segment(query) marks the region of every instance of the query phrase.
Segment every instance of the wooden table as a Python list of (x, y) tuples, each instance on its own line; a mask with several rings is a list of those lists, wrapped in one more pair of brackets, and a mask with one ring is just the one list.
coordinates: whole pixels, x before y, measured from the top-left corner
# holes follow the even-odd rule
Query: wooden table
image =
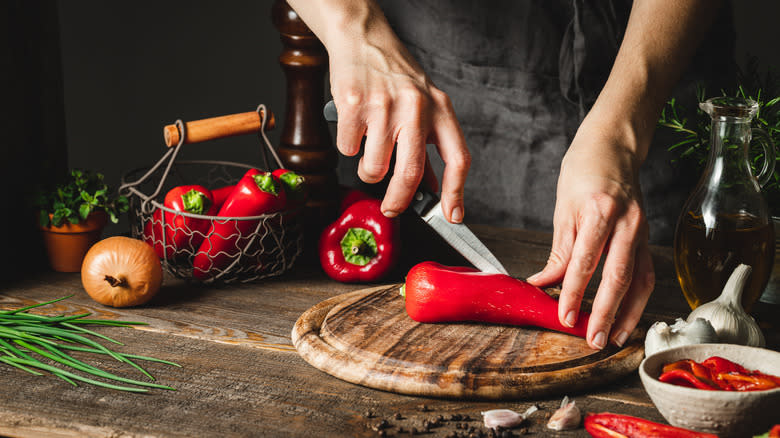
[[(83, 385), (75, 388), (50, 375), (36, 376), (5, 366), (0, 366), (0, 378), (4, 382), (0, 404), (0, 435), (61, 437), (178, 436), (291, 436), (312, 437), (379, 436), (371, 427), (384, 418), (393, 426), (386, 430), (387, 436), (398, 436), (397, 427), (422, 429), (423, 421), (442, 415), (448, 420), (454, 413), (471, 417), (469, 425), (482, 430), (480, 412), (497, 407), (523, 411), (533, 403), (542, 409), (531, 416), (524, 431), (539, 436), (589, 436), (582, 428), (556, 434), (543, 428), (549, 416), (560, 403), (560, 398), (498, 402), (453, 401), (404, 396), (366, 388), (341, 381), (314, 368), (299, 357), (291, 343), (291, 330), (297, 318), (308, 308), (329, 297), (367, 286), (341, 284), (327, 279), (309, 255), (283, 276), (253, 284), (206, 287), (167, 277), (161, 294), (144, 307), (117, 310), (96, 304), (83, 291), (78, 274), (48, 273), (1, 287), (0, 308), (8, 308), (76, 294), (55, 311), (89, 310), (102, 317), (149, 322), (148, 326), (132, 328), (103, 328), (102, 332), (127, 344), (115, 349), (179, 362), (182, 368), (153, 364), (147, 367), (159, 382), (177, 388), (175, 392), (154, 389), (147, 394), (133, 394)], [(552, 238), (549, 234), (475, 226), (475, 231), (515, 276), (526, 277), (540, 269), (546, 260)], [(585, 412), (609, 411), (640, 416), (651, 420), (664, 421), (644, 391), (636, 373), (610, 385), (589, 392), (569, 394)], [(653, 252), (658, 284), (646, 312), (644, 323), (686, 315), (688, 310), (674, 275), (670, 248), (654, 247)], [(778, 350), (780, 338), (777, 322), (767, 323), (778, 310), (762, 303), (757, 309), (771, 348)], [(442, 437), (456, 430), (456, 422), (451, 421), (423, 436)], [(439, 252), (441, 259), (458, 257), (444, 252), (437, 242), (424, 245)], [(99, 365), (111, 369), (117, 365), (106, 359)], [(431, 257), (416, 247), (417, 257)], [(402, 281), (402, 270), (390, 283)], [(124, 376), (133, 373), (122, 366)], [(367, 411), (375, 414), (374, 418), (366, 418)]]

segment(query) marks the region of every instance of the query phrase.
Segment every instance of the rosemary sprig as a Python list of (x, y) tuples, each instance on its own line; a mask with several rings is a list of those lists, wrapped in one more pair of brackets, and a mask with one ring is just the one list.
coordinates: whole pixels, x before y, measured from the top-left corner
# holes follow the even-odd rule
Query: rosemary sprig
[[(81, 325), (97, 325), (123, 327), (146, 324), (142, 322), (94, 319), (87, 319), (90, 313), (74, 315), (45, 316), (26, 312), (29, 310), (64, 300), (71, 296), (61, 298), (12, 310), (0, 311), (0, 362), (35, 375), (44, 375), (43, 371), (48, 372), (72, 385), (77, 386), (78, 381), (106, 388), (132, 392), (147, 392), (149, 388), (175, 390), (170, 386), (119, 376), (72, 357), (67, 351), (75, 351), (109, 356), (118, 361), (126, 363), (140, 371), (151, 381), (156, 380), (150, 373), (132, 360), (141, 360), (155, 362), (180, 367), (177, 363), (155, 358), (118, 352), (109, 349), (89, 337), (93, 337), (113, 343), (122, 345), (122, 343), (107, 336), (85, 328)], [(119, 385), (85, 376), (77, 372), (85, 373), (102, 379), (136, 386)]]
[[(774, 216), (780, 216), (780, 162), (780, 123), (780, 82), (777, 75), (767, 68), (765, 74), (760, 71), (756, 58), (750, 58), (745, 69), (737, 71), (736, 86), (732, 89), (720, 91), (720, 95), (747, 98), (754, 100), (758, 103), (758, 111), (753, 120), (753, 126), (761, 128), (769, 134), (775, 144), (775, 171), (770, 180), (762, 189)], [(689, 119), (683, 115), (692, 114), (676, 99), (670, 99), (665, 106), (658, 121), (658, 125), (669, 130), (678, 137), (668, 150), (677, 153), (678, 160), (688, 162), (700, 169), (704, 168), (709, 150), (711, 123), (709, 118), (702, 110), (698, 109), (698, 103), (709, 98), (703, 85), (699, 84), (696, 88), (696, 116)], [(758, 172), (758, 167), (764, 164), (764, 152), (758, 143), (754, 143), (750, 155), (754, 174)]]

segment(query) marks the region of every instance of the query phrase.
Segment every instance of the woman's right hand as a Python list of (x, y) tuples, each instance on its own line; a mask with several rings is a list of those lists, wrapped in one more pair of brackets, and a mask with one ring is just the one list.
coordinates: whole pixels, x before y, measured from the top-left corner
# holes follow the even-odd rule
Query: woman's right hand
[(448, 96), (433, 85), (419, 65), (393, 32), (378, 6), (372, 2), (350, 0), (315, 2), (294, 0), (289, 2), (324, 44), (329, 54), (331, 91), (339, 114), (337, 145), (340, 152), (350, 157), (358, 154), (362, 138), (366, 137), (364, 152), (358, 166), (358, 176), (366, 183), (378, 183), (388, 173), (394, 147), (396, 151), (395, 166), (381, 208), (386, 216), (395, 217), (408, 207), (422, 179), (426, 166), (426, 144), (435, 144), (445, 164), (441, 188), (441, 199), (444, 216), (451, 222), (461, 222), (464, 214), (463, 190), (470, 163), (470, 156), (459, 124)]

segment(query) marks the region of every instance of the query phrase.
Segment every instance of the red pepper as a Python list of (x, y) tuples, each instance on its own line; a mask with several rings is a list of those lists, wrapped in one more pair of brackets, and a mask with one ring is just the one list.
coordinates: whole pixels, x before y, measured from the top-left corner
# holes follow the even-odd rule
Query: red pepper
[(574, 328), (563, 326), (558, 319), (558, 302), (538, 287), (503, 274), (484, 273), (468, 268), (444, 266), (434, 262), (423, 262), (413, 267), (408, 273), (404, 287), (407, 313), (413, 320), (424, 323), (472, 321), (524, 326), (536, 326), (585, 337), (589, 316), (587, 312), (581, 312)]
[(729, 373), (733, 372), (742, 373), (747, 373), (746, 369), (740, 365), (726, 359), (717, 356), (713, 356), (703, 361), (701, 364), (702, 365), (710, 369), (712, 374), (716, 375), (720, 373)]
[(322, 232), (319, 243), (319, 254), (321, 266), (327, 275), (335, 280), (343, 282), (370, 282), (377, 281), (386, 276), (395, 265), (400, 254), (400, 223), (398, 219), (385, 217), (380, 210), (381, 200), (363, 200), (352, 205), (333, 223)]
[(342, 187), (343, 194), (342, 194), (339, 211), (343, 213), (347, 208), (358, 201), (372, 199), (376, 199), (376, 198), (367, 193), (360, 190), (347, 187)]
[(692, 372), (681, 369), (672, 369), (674, 370), (667, 371), (661, 374), (658, 380), (662, 382), (688, 387), (707, 390), (716, 390), (721, 388), (708, 378), (699, 377), (694, 375)]
[(771, 389), (780, 387), (777, 382), (776, 382), (768, 376), (760, 374), (750, 375), (735, 373), (719, 373), (718, 378), (726, 382), (737, 391), (755, 391)]
[(212, 193), (215, 206), (216, 206), (218, 211), (230, 195), (236, 186), (234, 185), (228, 185), (230, 186), (225, 186), (214, 189), (212, 189)]
[[(238, 219), (222, 220), (217, 219), (212, 222), (207, 234), (209, 237), (201, 244), (200, 248), (193, 261), (193, 276), (201, 280), (209, 280), (222, 272), (241, 255), (242, 251), (249, 243), (252, 234), (259, 224), (259, 220), (242, 220)], [(287, 197), (278, 179), (269, 172), (265, 172), (254, 169), (249, 169), (237, 184), (235, 188), (219, 210), (218, 216), (225, 217), (250, 217), (273, 213), (283, 209)]]
[[(207, 219), (198, 219), (165, 211), (165, 241), (163, 245), (162, 209), (157, 209), (153, 214), (153, 220), (147, 223), (144, 229), (144, 241), (152, 245), (159, 258), (166, 257), (171, 260), (176, 256), (191, 254), (199, 247), (211, 222)], [(217, 210), (211, 191), (200, 185), (186, 185), (175, 187), (168, 192), (164, 199), (164, 206), (177, 212), (205, 215), (214, 215)]]
[(780, 438), (780, 424), (775, 424), (770, 430), (768, 434), (768, 438)]
[(307, 195), (307, 187), (304, 177), (289, 169), (280, 168), (273, 171), (272, 174), (278, 178), (282, 184), (287, 196), (288, 209), (293, 209), (302, 206), (305, 202)]
[(653, 422), (644, 419), (626, 415), (607, 413), (600, 413), (596, 414), (587, 414), (584, 421), (584, 425), (587, 432), (594, 438), (656, 438), (660, 437), (667, 438), (717, 438), (717, 436), (712, 434), (699, 432), (663, 424)]

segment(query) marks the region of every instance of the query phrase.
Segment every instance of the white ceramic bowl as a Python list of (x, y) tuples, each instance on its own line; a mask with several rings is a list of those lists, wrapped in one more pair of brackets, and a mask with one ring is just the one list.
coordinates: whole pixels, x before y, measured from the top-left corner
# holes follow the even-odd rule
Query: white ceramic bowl
[(780, 423), (780, 389), (747, 392), (702, 390), (664, 383), (657, 380), (664, 365), (682, 359), (691, 359), (700, 362), (712, 356), (719, 356), (739, 364), (747, 369), (780, 376), (780, 353), (766, 349), (729, 344), (698, 344), (677, 347), (658, 352), (644, 359), (640, 365), (639, 372), (642, 383), (653, 402), (663, 416), (670, 424), (680, 427), (717, 434), (721, 437), (747, 437), (766, 432), (772, 424)]

